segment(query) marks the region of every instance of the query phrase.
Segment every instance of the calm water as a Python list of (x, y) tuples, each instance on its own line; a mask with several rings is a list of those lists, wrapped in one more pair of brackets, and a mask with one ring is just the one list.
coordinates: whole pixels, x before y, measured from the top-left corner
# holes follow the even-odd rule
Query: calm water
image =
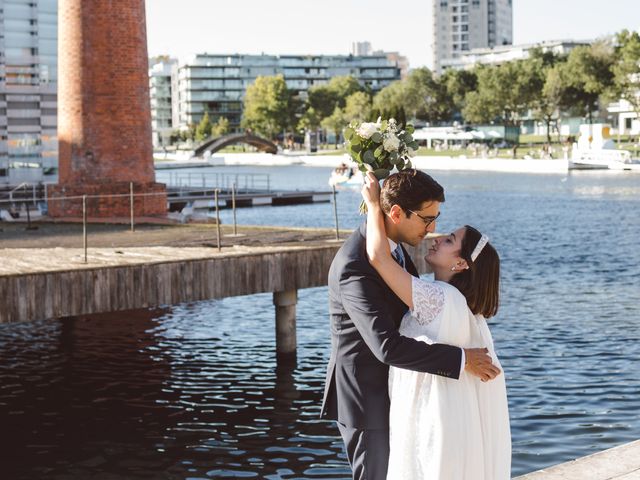
[[(171, 306), (166, 308), (24, 324), (0, 326), (0, 466), (3, 478), (85, 479), (166, 478), (348, 478), (349, 472), (336, 429), (331, 423), (317, 421), (329, 348), (326, 288), (300, 290), (298, 309), (298, 361), (296, 366), (276, 368), (273, 304), (271, 294)], [(640, 175), (601, 173), (546, 175), (438, 172), (434, 175), (447, 189), (440, 232), (469, 222), (490, 235), (503, 260), (502, 308), (491, 326), (507, 377), (513, 438), (513, 472), (514, 476), (640, 438), (640, 307)], [(240, 223), (332, 227), (334, 214), (330, 203), (292, 207), (243, 209), (237, 214)], [(276, 188), (324, 189), (330, 169), (299, 167), (266, 168), (226, 168), (222, 171), (268, 171)], [(358, 192), (341, 191), (338, 197), (341, 228), (357, 226)], [(230, 214), (223, 211), (223, 220), (230, 221)]]

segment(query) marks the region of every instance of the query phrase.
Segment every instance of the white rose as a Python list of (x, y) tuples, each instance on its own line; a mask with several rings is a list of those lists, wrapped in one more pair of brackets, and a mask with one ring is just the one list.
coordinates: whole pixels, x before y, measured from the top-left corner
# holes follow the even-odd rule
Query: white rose
[(400, 143), (400, 140), (394, 135), (388, 135), (384, 137), (383, 142), (383, 148), (388, 152), (397, 151), (399, 147)]
[(358, 128), (357, 133), (360, 137), (367, 139), (369, 139), (374, 133), (378, 131), (378, 125), (375, 123), (362, 123), (360, 127)]

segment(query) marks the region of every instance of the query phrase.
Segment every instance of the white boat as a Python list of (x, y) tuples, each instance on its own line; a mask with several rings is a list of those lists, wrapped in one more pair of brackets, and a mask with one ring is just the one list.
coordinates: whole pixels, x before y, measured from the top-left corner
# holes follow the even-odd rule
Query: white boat
[(617, 149), (610, 135), (610, 126), (605, 124), (584, 124), (580, 126), (580, 136), (577, 143), (574, 143), (568, 166), (570, 170), (624, 170), (628, 171), (635, 170), (640, 171), (640, 159), (633, 159), (628, 151)]
[(354, 166), (350, 167), (339, 167), (334, 169), (328, 182), (330, 186), (337, 186), (357, 188), (362, 186), (364, 183), (364, 179), (362, 173)]

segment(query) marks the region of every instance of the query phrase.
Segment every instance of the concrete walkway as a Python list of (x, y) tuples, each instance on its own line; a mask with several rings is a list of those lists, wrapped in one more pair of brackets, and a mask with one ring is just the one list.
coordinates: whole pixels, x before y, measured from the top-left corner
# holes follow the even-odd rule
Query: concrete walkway
[(640, 440), (639, 440), (594, 454), (519, 477), (515, 480), (633, 480), (640, 479)]

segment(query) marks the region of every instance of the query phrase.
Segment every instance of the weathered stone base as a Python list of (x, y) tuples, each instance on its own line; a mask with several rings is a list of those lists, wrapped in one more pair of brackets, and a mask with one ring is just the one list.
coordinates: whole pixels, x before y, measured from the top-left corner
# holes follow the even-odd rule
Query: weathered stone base
[[(130, 197), (130, 182), (111, 182), (101, 184), (69, 185), (56, 185), (48, 188), (48, 215), (52, 217), (82, 217), (83, 207), (82, 196), (87, 194), (87, 217), (129, 217), (131, 212)], [(134, 183), (134, 216), (163, 216), (167, 214), (167, 204), (166, 185), (158, 183)]]

